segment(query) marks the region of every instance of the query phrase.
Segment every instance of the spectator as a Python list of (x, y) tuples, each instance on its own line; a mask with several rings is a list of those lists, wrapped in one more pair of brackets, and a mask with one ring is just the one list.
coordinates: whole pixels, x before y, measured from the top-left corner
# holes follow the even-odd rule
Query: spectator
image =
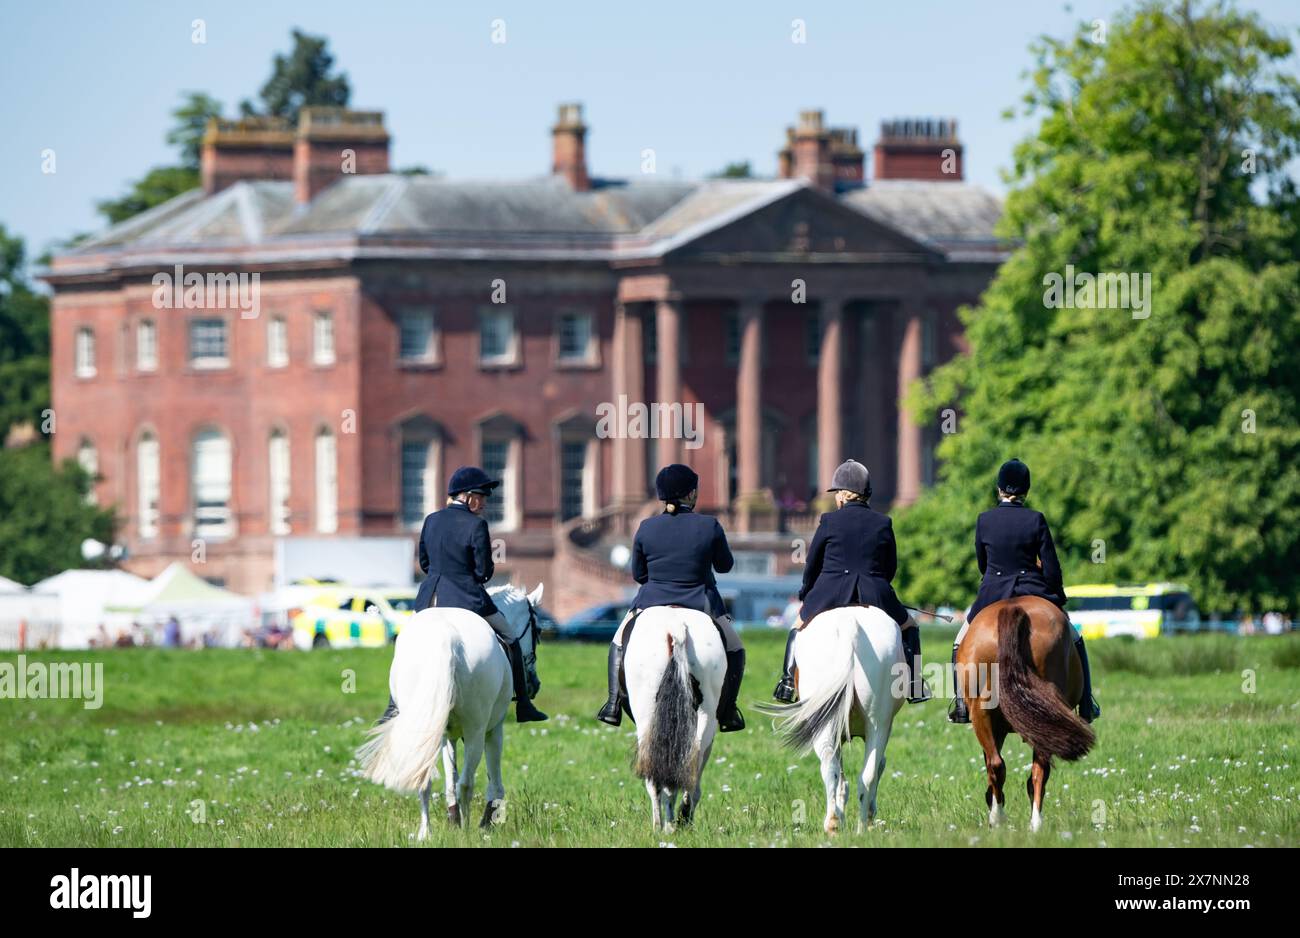
[(164, 628), (164, 638), (163, 643), (164, 647), (175, 648), (180, 646), (180, 624), (176, 616), (172, 615), (167, 621)]

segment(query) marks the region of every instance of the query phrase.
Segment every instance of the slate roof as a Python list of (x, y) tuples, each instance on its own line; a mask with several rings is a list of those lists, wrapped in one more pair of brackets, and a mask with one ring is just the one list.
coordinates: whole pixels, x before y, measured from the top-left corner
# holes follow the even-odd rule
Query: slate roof
[[(656, 256), (751, 213), (808, 185), (801, 180), (597, 181), (589, 192), (574, 192), (559, 176), (509, 181), (446, 180), (442, 178), (387, 174), (344, 177), (307, 205), (296, 205), (291, 181), (243, 181), (209, 197), (195, 189), (94, 236), (57, 258), (52, 276), (238, 254), (245, 259), (292, 260), (330, 256), (498, 257), (605, 260)], [(980, 188), (965, 183), (885, 181), (841, 197), (843, 202), (877, 221), (956, 260), (999, 261), (1006, 253), (992, 235), (1001, 202)]]

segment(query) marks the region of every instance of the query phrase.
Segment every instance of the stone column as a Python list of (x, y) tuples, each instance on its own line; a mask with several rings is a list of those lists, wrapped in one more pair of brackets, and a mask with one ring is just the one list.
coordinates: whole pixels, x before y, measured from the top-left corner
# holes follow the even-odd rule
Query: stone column
[(668, 408), (675, 404), (681, 406), (680, 346), (681, 301), (676, 298), (667, 298), (656, 301), (657, 377), (656, 401), (662, 407), (658, 443), (658, 461), (661, 466), (680, 462), (681, 440), (675, 434), (671, 421), (665, 421), (661, 418), (669, 413)]
[[(619, 398), (625, 398), (627, 405), (646, 404), (642, 323), (640, 312), (628, 304), (618, 303), (615, 310), (612, 361), (612, 377), (613, 403), (618, 414), (626, 412)], [(613, 462), (614, 468), (612, 493), (614, 502), (619, 505), (639, 504), (646, 499), (645, 456), (646, 439), (626, 436), (625, 428), (620, 428), (614, 437)]]
[(897, 484), (894, 504), (907, 505), (915, 501), (920, 494), (922, 465), (922, 428), (913, 421), (906, 408), (905, 401), (909, 385), (922, 376), (922, 318), (924, 314), (921, 306), (905, 302), (900, 314), (901, 335), (898, 366)]
[(763, 310), (761, 303), (750, 299), (739, 304), (739, 356), (737, 372), (736, 415), (736, 456), (738, 464), (738, 495), (743, 498), (759, 493), (762, 488), (762, 403), (761, 387)]
[(834, 471), (844, 458), (843, 445), (842, 387), (843, 308), (846, 302), (839, 298), (822, 300), (820, 314), (821, 331), (818, 367), (818, 391), (817, 424), (819, 489), (824, 490), (830, 485)]

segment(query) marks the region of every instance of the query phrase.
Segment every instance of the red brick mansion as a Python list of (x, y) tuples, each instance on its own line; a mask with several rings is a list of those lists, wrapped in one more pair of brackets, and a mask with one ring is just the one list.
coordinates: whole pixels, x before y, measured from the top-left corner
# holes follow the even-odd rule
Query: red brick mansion
[[(872, 469), (878, 506), (911, 501), (930, 477), (938, 416), (919, 427), (899, 412), (900, 390), (962, 347), (956, 307), (976, 300), (1005, 254), (992, 235), (1000, 203), (962, 178), (962, 151), (953, 121), (891, 121), (882, 127), (868, 181), (856, 130), (826, 127), (815, 110), (788, 129), (776, 179), (606, 179), (588, 170), (582, 108), (567, 104), (558, 111), (550, 173), (511, 181), (460, 181), (390, 172), (387, 133), (380, 113), (307, 108), (296, 128), (269, 118), (212, 123), (203, 144), (202, 186), (77, 246), (51, 263), (55, 458), (77, 458), (97, 473), (97, 500), (117, 506), (130, 569), (149, 575), (203, 547), (202, 576), (247, 594), (269, 589), (277, 537), (411, 534), (440, 502), (447, 477), (458, 465), (476, 463), (505, 480), (490, 519), (504, 546), (503, 574), (547, 583), (548, 604), (562, 615), (623, 583), (605, 558), (647, 506), (657, 465), (687, 461), (701, 474), (700, 508), (722, 515), (738, 548), (780, 570), (789, 532), (811, 525), (809, 502), (841, 459), (853, 455)], [(683, 421), (655, 437), (628, 416), (654, 403)]]

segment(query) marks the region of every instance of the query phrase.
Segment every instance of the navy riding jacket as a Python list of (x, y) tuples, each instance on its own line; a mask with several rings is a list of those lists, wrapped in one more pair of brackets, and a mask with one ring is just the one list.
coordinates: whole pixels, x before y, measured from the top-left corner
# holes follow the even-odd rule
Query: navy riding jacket
[(695, 513), (683, 506), (675, 513), (665, 512), (647, 519), (640, 524), (634, 539), (631, 567), (632, 576), (641, 586), (633, 602), (633, 608), (643, 609), (659, 605), (677, 605), (697, 610), (717, 618), (727, 612), (717, 588), (714, 572), (727, 573), (733, 568), (734, 560), (722, 527), (714, 517)]
[(1001, 501), (998, 506), (982, 513), (977, 520), (975, 545), (978, 564), (983, 577), (975, 602), (969, 610), (967, 620), (972, 621), (979, 612), (992, 603), (1018, 596), (1032, 595), (1043, 597), (1064, 608), (1066, 600), (1061, 570), (1048, 524), (1042, 514), (1014, 501)]
[(495, 575), (487, 521), (476, 515), (464, 504), (456, 502), (426, 516), (419, 543), (419, 564), (426, 575), (417, 592), (415, 608), (418, 612), (435, 604), (440, 607), (463, 608), (485, 617), (498, 611), (484, 586)]
[(897, 569), (897, 550), (890, 517), (872, 509), (865, 502), (850, 500), (839, 509), (822, 515), (808, 553), (799, 599), (803, 601), (800, 618), (806, 624), (820, 612), (851, 605), (870, 605), (879, 607), (902, 625), (909, 615), (890, 585)]

